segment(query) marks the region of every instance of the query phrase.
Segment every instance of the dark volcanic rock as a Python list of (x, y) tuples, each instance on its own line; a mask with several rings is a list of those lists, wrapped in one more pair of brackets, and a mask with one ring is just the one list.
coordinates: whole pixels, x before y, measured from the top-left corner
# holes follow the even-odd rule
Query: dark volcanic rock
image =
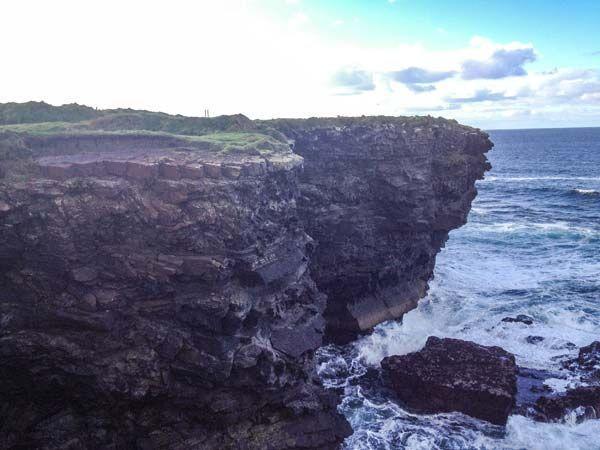
[(563, 367), (568, 370), (579, 376), (582, 380), (593, 383), (600, 383), (600, 341), (594, 341), (589, 345), (580, 348), (577, 358), (567, 360), (563, 362)]
[(526, 325), (532, 325), (534, 321), (532, 317), (525, 315), (521, 314), (514, 317), (506, 317), (502, 319), (502, 322), (511, 323), (522, 323)]
[(422, 412), (432, 413), (456, 411), (500, 425), (504, 425), (515, 403), (517, 372), (514, 356), (498, 347), (486, 347), (471, 342), (454, 339), (442, 339), (431, 336), (422, 350), (402, 356), (393, 356), (382, 359), (381, 365), (385, 376), (398, 396), (409, 407)]
[(594, 378), (600, 380), (600, 341), (594, 341), (593, 343), (587, 346), (580, 348), (577, 363), (580, 370), (587, 372), (588, 377)]
[[(488, 166), (483, 154), (492, 146), (484, 133), (442, 119), (367, 118), (272, 123), (290, 138), (303, 158), (292, 153), (284, 142), (252, 152), (240, 147), (216, 152), (209, 143), (156, 133), (87, 133), (0, 137), (0, 248), (0, 448), (110, 448), (173, 449), (236, 448), (252, 449), (336, 448), (351, 431), (347, 422), (336, 410), (337, 396), (314, 381), (313, 351), (321, 345), (326, 325), (334, 336), (348, 336), (412, 309), (425, 291), (438, 252), (450, 230), (464, 223), (475, 192), (474, 183)], [(119, 126), (143, 127), (136, 117), (119, 116)], [(240, 126), (253, 130), (267, 126), (244, 120)], [(81, 126), (115, 124), (104, 117)]]
[(595, 419), (600, 418), (600, 386), (583, 386), (567, 390), (564, 394), (549, 396), (544, 396), (538, 399), (535, 404), (535, 419), (545, 421), (559, 421), (565, 417), (568, 413), (574, 413), (579, 420), (586, 419)]
[[(548, 422), (564, 420), (568, 416), (574, 416), (569, 419), (582, 420), (600, 418), (600, 342), (596, 341), (587, 346), (581, 347), (577, 358), (565, 361), (561, 372), (557, 373), (523, 368), (519, 368), (518, 392), (516, 413), (528, 416), (535, 420)], [(563, 393), (556, 393), (542, 382), (549, 378), (565, 378), (566, 374), (570, 379), (585, 383), (581, 386), (568, 389)]]
[(448, 232), (464, 224), (476, 193), (474, 184), (489, 167), (484, 154), (493, 146), (486, 135), (448, 120), (429, 118), (364, 117), (331, 119), (279, 120), (266, 122), (294, 140), (294, 151), (304, 158), (304, 169), (300, 181), (301, 196), (298, 205), (305, 230), (318, 244), (311, 263), (313, 276), (319, 289), (328, 295), (326, 314), (328, 339), (338, 342), (346, 342), (383, 321), (398, 318), (416, 306), (418, 300), (425, 295), (433, 270), (436, 256), (448, 237)]
[[(0, 197), (5, 204), (0, 224), (0, 354), (1, 448), (59, 448), (71, 441), (71, 448), (334, 448), (351, 430), (336, 410), (337, 398), (312, 381), (312, 352), (322, 344), (325, 298), (317, 289), (307, 269), (313, 242), (298, 223), (296, 204), (301, 158), (291, 153), (271, 157), (212, 157), (199, 151), (180, 153), (170, 148), (144, 149), (153, 142), (124, 140), (127, 152), (119, 152), (117, 139), (111, 136), (107, 144), (97, 140), (65, 138), (67, 153), (37, 159), (42, 174), (32, 179), (1, 184)], [(185, 170), (161, 171), (164, 161), (177, 168), (239, 166), (242, 170), (235, 176), (223, 172), (187, 179)], [(53, 139), (35, 150), (59, 152), (60, 147)]]
[(545, 339), (545, 338), (541, 336), (531, 335), (526, 337), (526, 342), (530, 344), (536, 345), (539, 343), (544, 341)]

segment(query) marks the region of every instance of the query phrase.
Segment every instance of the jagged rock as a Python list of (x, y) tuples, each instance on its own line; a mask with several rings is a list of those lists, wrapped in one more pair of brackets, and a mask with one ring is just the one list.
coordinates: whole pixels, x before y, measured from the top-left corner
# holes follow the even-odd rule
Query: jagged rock
[(578, 365), (580, 370), (587, 372), (589, 376), (593, 378), (600, 379), (600, 341), (595, 341), (587, 346), (580, 348), (577, 360)]
[[(534, 420), (547, 422), (567, 420), (581, 421), (600, 417), (600, 342), (596, 341), (587, 346), (581, 347), (577, 358), (564, 361), (562, 370), (556, 373), (519, 367), (518, 396), (518, 407), (514, 412), (533, 418)], [(555, 393), (543, 381), (553, 378), (558, 378), (576, 380), (577, 385), (583, 381), (582, 385), (568, 388), (565, 392)]]
[(544, 337), (540, 336), (531, 335), (526, 337), (526, 342), (530, 344), (536, 345), (539, 343), (544, 341), (545, 339)]
[(456, 339), (442, 339), (431, 336), (422, 350), (402, 356), (392, 356), (384, 358), (381, 363), (384, 375), (391, 387), (402, 401), (409, 407), (422, 412), (432, 413), (456, 411), (500, 425), (504, 425), (515, 403), (517, 375), (517, 368), (514, 356), (499, 347), (488, 347)]
[(529, 316), (521, 314), (514, 317), (506, 317), (502, 319), (502, 322), (509, 323), (522, 323), (526, 325), (532, 325), (534, 321), (534, 319)]
[[(255, 123), (236, 115), (234, 130), (266, 130), (280, 141), (263, 140), (269, 151), (216, 151), (211, 143), (158, 133), (74, 133), (24, 136), (19, 142), (28, 150), (27, 172), (15, 178), (10, 163), (0, 159), (0, 202), (0, 393), (0, 448), (140, 448), (144, 449), (235, 448), (259, 449), (336, 448), (352, 430), (336, 409), (337, 394), (325, 391), (314, 379), (313, 351), (321, 345), (326, 325), (334, 334), (355, 333), (409, 310), (425, 292), (436, 255), (451, 229), (464, 223), (475, 192), (473, 184), (488, 166), (483, 155), (491, 146), (486, 134), (442, 119), (386, 118), (284, 122)], [(131, 125), (140, 130), (139, 116), (125, 114), (84, 123), (82, 127)], [(298, 154), (292, 153), (273, 126), (294, 140)]]
[(577, 420), (594, 419), (600, 418), (600, 386), (583, 386), (572, 389), (568, 389), (565, 393), (557, 395), (543, 396), (536, 401), (534, 419), (544, 421), (560, 421), (570, 414), (575, 414)]

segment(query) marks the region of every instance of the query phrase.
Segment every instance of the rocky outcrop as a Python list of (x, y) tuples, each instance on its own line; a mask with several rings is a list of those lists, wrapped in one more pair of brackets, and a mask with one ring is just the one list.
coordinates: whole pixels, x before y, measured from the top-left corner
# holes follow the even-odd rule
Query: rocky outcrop
[(500, 425), (506, 424), (509, 415), (514, 407), (517, 390), (517, 368), (514, 356), (499, 347), (488, 347), (456, 339), (442, 339), (431, 336), (422, 350), (407, 355), (386, 357), (382, 360), (381, 364), (385, 378), (401, 400), (409, 407), (421, 412), (431, 413), (456, 411)]
[(577, 371), (586, 381), (596, 382), (600, 382), (600, 341), (595, 341), (590, 344), (579, 349), (577, 360), (569, 361), (564, 365), (569, 369)]
[(560, 393), (546, 392), (538, 398), (529, 407), (529, 415), (537, 420), (550, 422), (561, 421), (566, 419), (580, 421), (588, 419), (600, 419), (600, 341), (595, 341), (588, 345), (580, 348), (577, 358), (564, 362), (564, 369), (568, 370), (571, 379), (579, 379), (578, 386), (569, 388)]
[[(73, 138), (65, 148), (93, 150), (38, 158), (39, 174), (30, 180), (1, 185), (0, 267), (0, 323), (1, 421), (0, 448), (83, 448), (333, 448), (350, 432), (346, 421), (336, 413), (336, 399), (312, 381), (312, 351), (322, 344), (324, 299), (307, 272), (313, 242), (299, 224), (296, 211), (297, 173), (303, 160), (290, 152), (271, 157), (247, 156), (214, 156), (162, 146), (156, 149), (125, 138), (126, 149), (116, 149), (114, 137), (92, 149), (88, 141)], [(59, 148), (55, 142), (44, 142), (44, 148)]]
[(556, 395), (549, 395), (543, 396), (538, 399), (533, 407), (533, 411), (530, 413), (533, 418), (539, 421), (553, 422), (562, 421), (566, 418), (572, 418), (578, 421), (600, 418), (600, 385), (593, 386), (582, 386), (567, 390), (566, 392)]
[(318, 244), (311, 263), (313, 276), (318, 286), (328, 297), (326, 313), (328, 339), (340, 343), (346, 342), (383, 321), (399, 318), (417, 305), (417, 301), (425, 295), (433, 270), (436, 256), (447, 239), (449, 231), (464, 224), (476, 191), (474, 184), (489, 167), (484, 155), (492, 146), (486, 134), (444, 119), (416, 118), (353, 118), (292, 120), (276, 120), (268, 123), (293, 140), (295, 152), (304, 158), (304, 168), (300, 180), (299, 214), (306, 231)]
[[(598, 377), (598, 363), (600, 359), (600, 343), (596, 341), (580, 349), (578, 357), (565, 362), (560, 372), (515, 366), (515, 356), (498, 347), (486, 347), (467, 341), (430, 337), (422, 350), (406, 355), (385, 357), (381, 363), (384, 384), (390, 387), (407, 406), (419, 412), (432, 413), (458, 411), (500, 425), (506, 424), (509, 414), (523, 415), (540, 422), (578, 422), (600, 418), (600, 381)], [(556, 379), (570, 380), (568, 389), (556, 393), (547, 382)]]
[[(450, 229), (463, 224), (475, 191), (473, 184), (487, 166), (483, 154), (491, 146), (485, 134), (446, 120), (373, 118), (254, 123), (236, 117), (235, 127), (266, 133), (267, 137), (236, 135), (194, 137), (149, 133), (88, 131), (95, 121), (69, 127), (87, 127), (84, 132), (12, 134), (0, 146), (0, 246), (0, 448), (135, 448), (144, 449), (235, 448), (258, 449), (336, 448), (350, 432), (349, 424), (336, 411), (337, 397), (315, 382), (313, 351), (322, 344), (326, 325), (332, 337), (343, 339), (411, 309), (424, 293), (436, 256)], [(147, 126), (147, 116), (130, 113), (97, 118), (98, 124)], [(205, 122), (151, 116), (153, 128), (176, 126), (190, 134)], [(279, 132), (294, 142), (294, 154)], [(252, 139), (252, 146), (240, 145), (239, 140)]]

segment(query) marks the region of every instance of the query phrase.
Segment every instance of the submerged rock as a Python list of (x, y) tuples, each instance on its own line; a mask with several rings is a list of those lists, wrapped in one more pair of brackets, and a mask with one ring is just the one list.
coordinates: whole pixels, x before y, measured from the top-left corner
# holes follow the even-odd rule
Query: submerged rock
[(522, 323), (526, 325), (531, 325), (534, 323), (534, 319), (527, 315), (521, 314), (514, 317), (506, 317), (502, 319), (502, 322), (511, 323)]
[(543, 342), (545, 339), (545, 338), (541, 336), (531, 335), (526, 337), (526, 342), (530, 344), (536, 345), (539, 343)]
[(536, 401), (534, 418), (538, 420), (551, 422), (556, 421), (568, 420), (572, 414), (577, 421), (600, 418), (600, 386), (582, 386), (572, 389), (568, 389), (565, 393), (551, 396), (542, 396)]
[[(538, 421), (550, 422), (561, 421), (574, 421), (579, 422), (583, 420), (600, 418), (600, 341), (595, 341), (589, 345), (580, 348), (577, 358), (564, 361), (561, 373), (555, 373), (529, 369), (519, 368), (519, 388), (518, 399), (519, 407), (516, 412), (530, 417)], [(563, 379), (568, 387), (564, 392), (555, 392), (544, 383), (546, 379)]]
[(507, 418), (514, 406), (517, 389), (517, 368), (514, 356), (499, 347), (488, 347), (457, 339), (442, 339), (431, 336), (422, 350), (405, 355), (385, 357), (381, 363), (384, 376), (389, 384), (403, 402), (409, 407), (421, 412), (432, 413), (456, 411), (500, 425), (506, 424)]

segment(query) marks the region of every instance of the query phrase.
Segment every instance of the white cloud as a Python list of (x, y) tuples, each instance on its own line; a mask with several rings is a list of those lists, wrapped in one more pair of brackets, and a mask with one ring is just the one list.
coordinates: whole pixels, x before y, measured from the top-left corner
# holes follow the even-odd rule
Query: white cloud
[[(133, 107), (199, 116), (206, 107), (214, 114), (243, 113), (255, 118), (379, 114), (396, 115), (416, 112), (440, 114), (473, 124), (487, 126), (508, 126), (521, 120), (580, 120), (583, 125), (599, 116), (600, 77), (598, 72), (563, 68), (543, 73), (528, 68), (527, 73), (517, 77), (464, 80), (459, 76), (466, 61), (494, 61), (494, 55), (514, 55), (519, 48), (536, 52), (532, 43), (499, 43), (476, 36), (462, 48), (440, 51), (417, 44), (392, 43), (377, 47), (338, 42), (321, 37), (304, 4), (276, 20), (261, 9), (261, 2), (241, 0), (206, 2), (144, 0), (89, 2), (74, 0), (21, 0), (17, 2), (0, 2), (0, 41), (12, 43), (3, 47), (3, 66), (0, 72), (0, 101), (45, 100), (54, 104), (77, 102), (99, 107)], [(411, 68), (422, 69), (426, 75), (457, 72), (455, 76), (422, 78), (412, 83), (393, 81), (388, 74), (405, 71)], [(479, 92), (502, 95), (485, 101), (454, 103), (448, 100), (475, 98)], [(331, 84), (342, 70), (352, 70), (343, 86)], [(361, 95), (335, 95), (357, 92)]]
[(463, 62), (462, 67), (462, 75), (464, 79), (496, 79), (514, 76), (525, 76), (527, 73), (523, 66), (529, 62), (534, 62), (536, 59), (536, 55), (532, 47), (525, 47), (513, 49), (498, 49), (487, 60), (468, 60)]
[(358, 94), (367, 91), (371, 91), (375, 89), (375, 85), (373, 81), (373, 73), (356, 68), (343, 68), (335, 73), (332, 78), (333, 87), (342, 89), (337, 94), (347, 95)]
[(469, 103), (490, 102), (494, 102), (506, 100), (513, 100), (517, 98), (516, 96), (508, 96), (502, 92), (493, 92), (488, 89), (479, 89), (472, 95), (468, 97), (449, 97), (445, 99), (452, 104)]

